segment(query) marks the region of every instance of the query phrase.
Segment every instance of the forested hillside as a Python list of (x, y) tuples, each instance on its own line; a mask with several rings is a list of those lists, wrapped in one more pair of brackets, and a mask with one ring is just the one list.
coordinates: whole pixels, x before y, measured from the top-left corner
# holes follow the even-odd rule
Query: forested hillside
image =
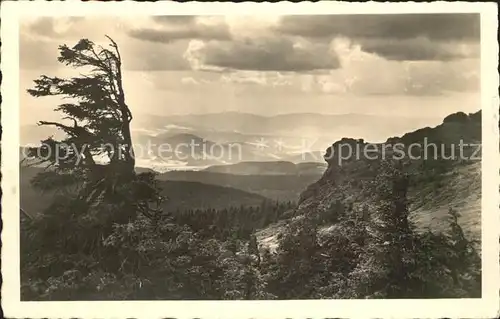
[(207, 184), (215, 185), (237, 189), (247, 192), (257, 194), (271, 199), (283, 201), (296, 201), (299, 195), (305, 190), (307, 186), (316, 181), (322, 174), (286, 175), (240, 175), (199, 171), (172, 171), (157, 175), (158, 180), (173, 181), (182, 181), (199, 182)]
[[(160, 180), (158, 182), (159, 192), (164, 198), (161, 204), (161, 208), (166, 210), (189, 209), (220, 209), (233, 207), (250, 206), (259, 206), (263, 201), (270, 200), (260, 195), (243, 191), (238, 189), (191, 181), (182, 181)], [(41, 213), (49, 206), (53, 199), (51, 198), (59, 192), (53, 190), (49, 191), (42, 191), (31, 185), (30, 180), (38, 174), (44, 171), (43, 168), (20, 166), (20, 204), (23, 209), (31, 214), (35, 215)]]

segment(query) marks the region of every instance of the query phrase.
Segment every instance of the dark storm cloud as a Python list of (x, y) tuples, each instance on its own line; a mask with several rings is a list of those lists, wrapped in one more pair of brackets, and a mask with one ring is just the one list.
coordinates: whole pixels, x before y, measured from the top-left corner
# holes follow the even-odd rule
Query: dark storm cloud
[(304, 72), (318, 70), (334, 69), (339, 68), (339, 59), (329, 51), (328, 45), (321, 45), (309, 43), (305, 45), (298, 45), (289, 39), (285, 38), (259, 38), (255, 39), (248, 39), (240, 41), (215, 41), (209, 42), (191, 54), (204, 65), (213, 66), (225, 69), (267, 71), (289, 71)]
[(279, 33), (289, 35), (303, 36), (309, 38), (328, 39), (338, 36), (346, 37), (360, 45), (363, 51), (377, 54), (390, 60), (448, 60), (469, 57), (474, 57), (478, 55), (478, 50), (465, 50), (468, 52), (453, 52), (447, 44), (460, 42), (467, 43), (479, 43), (480, 35), (480, 19), (479, 14), (411, 14), (361, 15), (331, 15), (309, 16), (285, 16), (275, 30)]
[(226, 40), (231, 38), (231, 36), (227, 24), (222, 21), (219, 23), (205, 24), (200, 22), (197, 17), (191, 16), (157, 16), (152, 19), (163, 28), (142, 28), (130, 30), (128, 34), (132, 37), (140, 40), (159, 43), (168, 43), (179, 40), (186, 39), (211, 39)]
[(284, 17), (276, 30), (282, 33), (310, 37), (317, 37), (344, 36), (352, 38), (360, 38), (370, 37), (400, 39), (407, 39), (422, 36), (434, 40), (479, 40), (480, 32), (480, 19), (479, 14), (382, 14), (375, 15), (365, 14), (357, 15), (325, 15), (291, 16)]
[(178, 40), (189, 39), (218, 39), (222, 40), (229, 39), (230, 35), (227, 29), (222, 28), (218, 29), (205, 29), (196, 27), (196, 28), (189, 27), (189, 28), (174, 30), (167, 30), (145, 29), (147, 28), (140, 29), (130, 30), (128, 34), (132, 37), (140, 40), (159, 43), (168, 43), (173, 42)]
[(408, 39), (365, 39), (359, 40), (362, 50), (369, 53), (375, 53), (389, 60), (406, 61), (448, 61), (452, 60), (479, 56), (479, 46), (472, 43), (463, 43), (461, 44), (435, 41), (430, 40), (427, 38), (420, 37)]

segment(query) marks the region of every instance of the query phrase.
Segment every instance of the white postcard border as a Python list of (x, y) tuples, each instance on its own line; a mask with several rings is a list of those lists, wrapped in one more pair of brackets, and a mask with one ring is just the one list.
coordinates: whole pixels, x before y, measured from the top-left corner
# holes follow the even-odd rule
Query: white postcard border
[[(499, 260), (499, 162), (498, 117), (499, 105), (498, 92), (499, 80), (498, 75), (497, 6), (493, 3), (442, 2), (422, 3), (349, 3), (344, 2), (296, 3), (285, 2), (275, 3), (210, 3), (194, 2), (184, 3), (166, 2), (144, 3), (131, 1), (119, 2), (20, 2), (2, 2), (1, 9), (2, 69), (3, 79), (1, 90), (3, 99), (2, 108), (3, 139), (2, 144), (2, 211), (3, 227), (2, 238), (2, 305), (5, 316), (13, 318), (71, 318), (232, 318), (311, 318), (344, 317), (378, 318), (395, 317), (422, 318), (488, 318), (498, 316), (500, 275)], [(483, 123), (482, 202), (482, 225), (483, 295), (482, 299), (374, 300), (227, 301), (136, 301), (20, 302), (19, 245), (19, 80), (19, 17), (26, 15), (46, 16), (127, 15), (158, 15), (162, 14), (183, 15), (293, 14), (400, 13), (440, 13), (481, 12), (481, 72)]]

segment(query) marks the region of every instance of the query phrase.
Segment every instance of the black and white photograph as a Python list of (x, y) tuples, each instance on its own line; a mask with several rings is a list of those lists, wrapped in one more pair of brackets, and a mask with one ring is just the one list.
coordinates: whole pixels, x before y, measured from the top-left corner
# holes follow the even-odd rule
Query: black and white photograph
[[(223, 314), (229, 318), (290, 317), (297, 314), (337, 317), (354, 313), (377, 317), (375, 301), (385, 302), (381, 314), (451, 317), (461, 309), (471, 318), (499, 314), (499, 224), (498, 57), (496, 6), (418, 5), (391, 4), (338, 6), (334, 3), (226, 4), (149, 4), (116, 2), (60, 4), (60, 12), (50, 11), (59, 5), (2, 4), (2, 164), (3, 274), (2, 303), (6, 316), (47, 317), (145, 316), (148, 312), (128, 301), (166, 302), (187, 317)], [(323, 302), (316, 305), (293, 311), (294, 302)], [(158, 306), (163, 317), (172, 316), (167, 306)], [(411, 310), (401, 305), (421, 300)], [(360, 302), (346, 307), (345, 300)]]

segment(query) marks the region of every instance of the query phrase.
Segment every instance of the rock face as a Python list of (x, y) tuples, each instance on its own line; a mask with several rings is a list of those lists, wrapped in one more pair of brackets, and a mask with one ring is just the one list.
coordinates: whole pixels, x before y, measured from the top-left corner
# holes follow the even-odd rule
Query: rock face
[[(299, 199), (299, 205), (307, 199), (321, 194), (326, 189), (333, 187), (337, 184), (341, 184), (347, 176), (346, 173), (350, 172), (358, 166), (363, 166), (364, 168), (366, 164), (361, 155), (362, 152), (367, 143), (360, 139), (359, 140), (347, 138), (344, 138), (339, 141), (335, 142), (332, 146), (327, 149), (324, 156), (326, 162), (328, 166), (323, 175), (316, 183), (310, 185), (301, 195)], [(350, 177), (351, 179), (357, 175), (355, 174)]]
[[(469, 115), (459, 113), (448, 116), (442, 124), (434, 128), (426, 128), (397, 137), (388, 139), (386, 143), (378, 144), (370, 144), (360, 140), (345, 138), (333, 144), (324, 154), (328, 166), (322, 177), (316, 182), (310, 185), (300, 196), (298, 205), (291, 216), (297, 218), (311, 214), (323, 214), (339, 201), (357, 211), (361, 211), (375, 204), (374, 199), (377, 190), (369, 187), (370, 183), (378, 173), (381, 160), (395, 154), (388, 145), (402, 144), (405, 148), (416, 143), (420, 146), (420, 156), (423, 152), (424, 141), (436, 143), (437, 146), (444, 145), (444, 149), (448, 150), (461, 142), (481, 144), (481, 117), (480, 112)], [(409, 159), (405, 157), (406, 164), (405, 168), (411, 177), (408, 193), (410, 215), (419, 228), (429, 228), (439, 231), (445, 230), (448, 225), (445, 220), (448, 208), (453, 207), (463, 215), (459, 220), (470, 237), (480, 240), (481, 161), (460, 158), (446, 159), (439, 156), (435, 158), (422, 158)], [(273, 239), (262, 237), (262, 244), (275, 247), (275, 239), (280, 228), (287, 227), (284, 223), (278, 226), (273, 225)], [(365, 150), (370, 148), (379, 150), (373, 152), (368, 156)], [(468, 149), (465, 156), (475, 150)], [(385, 146), (385, 154), (381, 153)]]

